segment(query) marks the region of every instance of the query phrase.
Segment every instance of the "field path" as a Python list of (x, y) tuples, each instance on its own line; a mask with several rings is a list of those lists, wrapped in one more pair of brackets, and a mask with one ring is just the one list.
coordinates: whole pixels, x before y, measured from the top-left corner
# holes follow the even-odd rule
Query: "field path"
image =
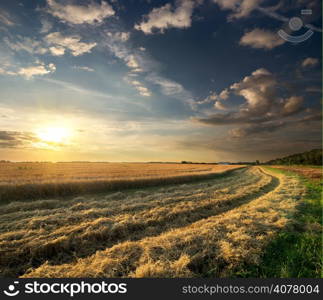
[(243, 261), (256, 261), (268, 238), (287, 225), (295, 209), (296, 203), (303, 193), (303, 189), (295, 177), (281, 175), (277, 176), (259, 167), (252, 167), (233, 171), (227, 176), (191, 183), (113, 193), (88, 197), (78, 197), (68, 200), (41, 200), (23, 203), (12, 203), (0, 207), (0, 270), (2, 276), (49, 277), (78, 277), (82, 276), (135, 277), (149, 276), (167, 277), (190, 276), (203, 276), (212, 269), (217, 276), (224, 276), (228, 270)]

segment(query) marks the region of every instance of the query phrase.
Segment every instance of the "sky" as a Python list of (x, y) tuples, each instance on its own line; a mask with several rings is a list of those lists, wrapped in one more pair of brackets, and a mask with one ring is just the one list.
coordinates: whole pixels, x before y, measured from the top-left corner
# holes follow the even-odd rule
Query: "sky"
[(291, 154), (321, 147), (322, 51), (322, 4), (320, 0), (177, 0), (173, 1), (123, 0), (1, 0), (0, 8), (0, 160), (25, 161), (169, 161), (217, 162), (222, 161), (264, 161)]

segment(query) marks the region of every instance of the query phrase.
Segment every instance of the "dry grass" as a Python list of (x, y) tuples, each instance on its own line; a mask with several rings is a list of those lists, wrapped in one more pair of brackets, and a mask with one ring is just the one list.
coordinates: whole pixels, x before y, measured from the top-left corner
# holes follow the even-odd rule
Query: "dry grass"
[(0, 163), (0, 203), (4, 203), (15, 200), (39, 199), (43, 198), (56, 197), (123, 189), (128, 188), (161, 185), (168, 183), (181, 183), (204, 178), (240, 167), (242, 166), (202, 164), (172, 164), (150, 163)]
[(322, 167), (318, 167), (298, 166), (287, 166), (279, 165), (277, 166), (270, 166), (270, 167), (282, 170), (288, 171), (295, 172), (308, 178), (312, 180), (316, 180), (318, 181), (322, 180), (323, 175), (322, 171)]
[(40, 200), (26, 203), (14, 202), (0, 207), (0, 270), (2, 276), (45, 277), (167, 277), (206, 276), (210, 271), (217, 276), (224, 276), (240, 262), (256, 262), (263, 248), (271, 237), (279, 230), (286, 226), (295, 209), (296, 201), (304, 191), (296, 178), (269, 174), (258, 167), (247, 168), (232, 171), (229, 175), (188, 184), (174, 185), (147, 189), (110, 193), (103, 195), (80, 197), (64, 200)]

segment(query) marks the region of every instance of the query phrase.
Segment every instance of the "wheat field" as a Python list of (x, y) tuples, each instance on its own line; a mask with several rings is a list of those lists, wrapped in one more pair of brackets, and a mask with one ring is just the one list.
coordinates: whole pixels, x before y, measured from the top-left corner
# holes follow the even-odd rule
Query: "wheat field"
[[(14, 201), (0, 206), (0, 276), (22, 277), (202, 277), (210, 275), (220, 277), (230, 276), (232, 270), (244, 263), (257, 264), (264, 248), (272, 238), (281, 230), (288, 227), (296, 210), (298, 202), (304, 193), (304, 188), (295, 176), (274, 173), (268, 169), (256, 166), (252, 167), (220, 166), (215, 166), (191, 165), (192, 170), (186, 166), (179, 169), (190, 172), (214, 172), (202, 180), (158, 186), (151, 186), (70, 197), (24, 201)], [(196, 171), (203, 169), (213, 168), (207, 171)]]
[(168, 163), (86, 163), (82, 162), (56, 163), (0, 163), (0, 203), (16, 200), (36, 199), (84, 194), (94, 192), (92, 193), (104, 192), (108, 190), (118, 190), (127, 188), (142, 187), (161, 185), (169, 183), (181, 183), (191, 181), (197, 179), (207, 178), (211, 175), (241, 167), (237, 165), (192, 164)]

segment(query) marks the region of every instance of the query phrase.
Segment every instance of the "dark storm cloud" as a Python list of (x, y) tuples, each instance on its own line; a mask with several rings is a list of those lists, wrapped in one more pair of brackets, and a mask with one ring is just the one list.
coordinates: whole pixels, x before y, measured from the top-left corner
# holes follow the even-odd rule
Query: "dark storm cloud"
[[(228, 95), (233, 94), (244, 98), (244, 103), (239, 107), (238, 111), (231, 111), (224, 113), (216, 113), (206, 118), (194, 119), (200, 123), (216, 126), (225, 125), (238, 125), (243, 126), (230, 130), (230, 136), (239, 137), (267, 132), (273, 132), (285, 126), (285, 119), (296, 115), (305, 109), (303, 105), (304, 99), (300, 96), (292, 95), (285, 97), (280, 96), (281, 88), (283, 84), (276, 79), (275, 75), (263, 68), (254, 71), (250, 76), (245, 77), (239, 82), (235, 83), (225, 90)], [(217, 102), (228, 102), (229, 96), (224, 99), (217, 100)]]
[(196, 137), (188, 137), (178, 141), (177, 143), (179, 147), (200, 150), (210, 150), (215, 152), (215, 160), (222, 161), (222, 160), (235, 161), (254, 161), (257, 159), (264, 161), (277, 157), (288, 155), (297, 152), (307, 151), (312, 149), (321, 147), (321, 120), (318, 115), (311, 115), (310, 117), (302, 118), (289, 122), (274, 122), (262, 124), (253, 124), (236, 129), (231, 130), (229, 135), (225, 137), (221, 136), (214, 138), (208, 138), (204, 136)]
[(270, 122), (258, 124), (249, 125), (241, 128), (238, 128), (230, 130), (230, 135), (233, 137), (240, 138), (252, 135), (267, 133), (270, 133), (275, 131), (287, 125), (285, 124), (287, 123), (280, 121), (276, 122)]
[(28, 132), (8, 131), (0, 131), (0, 148), (18, 148), (25, 147), (32, 142), (36, 142), (38, 139), (33, 134)]

